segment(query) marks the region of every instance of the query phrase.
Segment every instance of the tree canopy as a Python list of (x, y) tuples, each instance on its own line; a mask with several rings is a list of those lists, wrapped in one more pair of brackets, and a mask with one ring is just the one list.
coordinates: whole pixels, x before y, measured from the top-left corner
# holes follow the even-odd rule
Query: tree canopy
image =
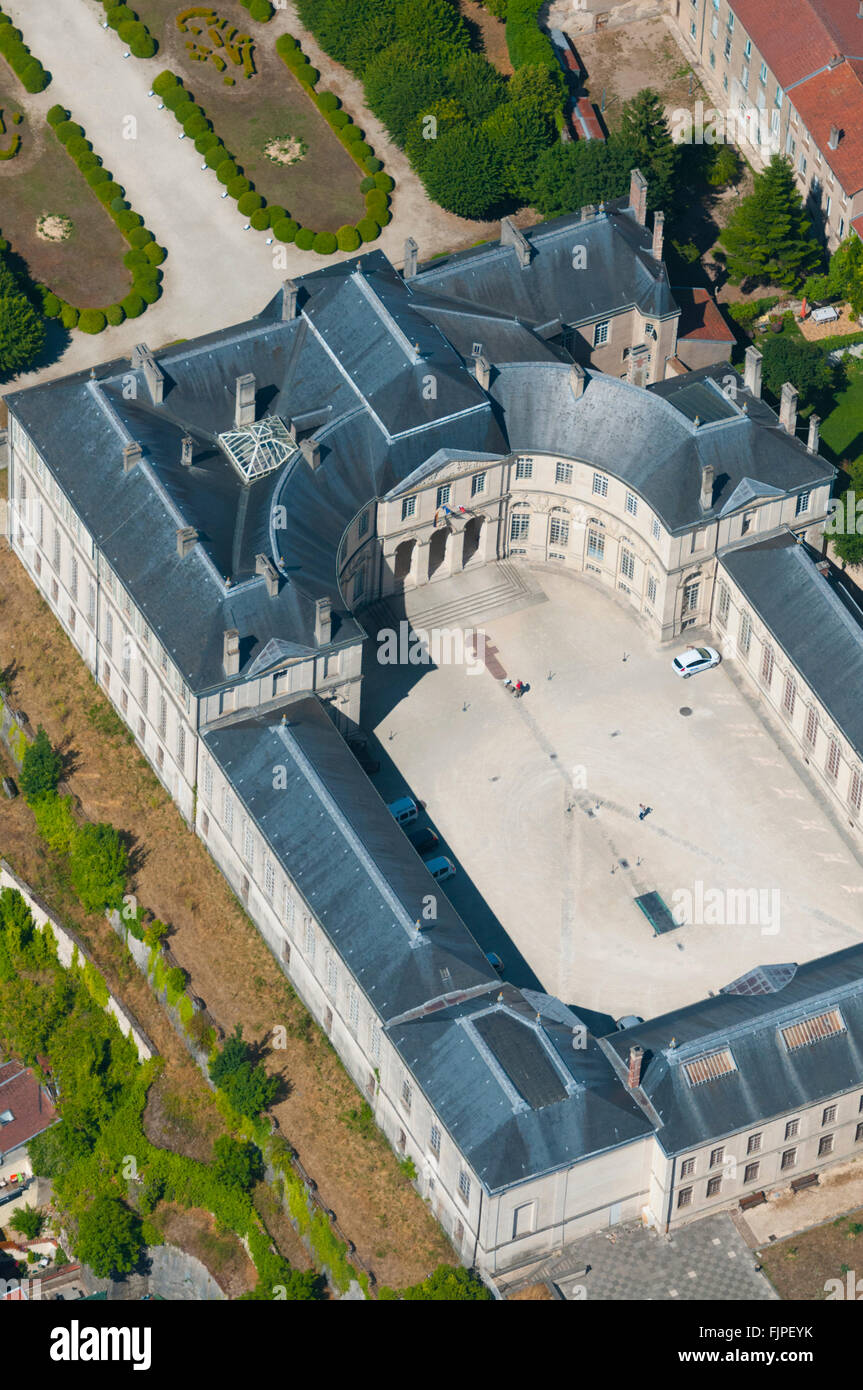
[(764, 171), (755, 175), (753, 192), (741, 202), (719, 238), (727, 253), (727, 266), (733, 282), (745, 279), (794, 290), (820, 264), (822, 254), (796, 185), (790, 163), (786, 158), (775, 154)]
[(141, 1220), (118, 1198), (101, 1193), (80, 1215), (76, 1252), (79, 1259), (90, 1268), (97, 1277), (106, 1278), (130, 1272), (136, 1265), (142, 1249)]
[(28, 745), (24, 754), (19, 780), (21, 791), (29, 803), (48, 792), (55, 792), (62, 770), (62, 755), (53, 748), (49, 737), (43, 726), (39, 725), (34, 740)]
[(13, 273), (0, 254), (0, 375), (7, 376), (17, 374), (31, 367), (44, 346), (46, 331), (45, 318), (33, 306)]

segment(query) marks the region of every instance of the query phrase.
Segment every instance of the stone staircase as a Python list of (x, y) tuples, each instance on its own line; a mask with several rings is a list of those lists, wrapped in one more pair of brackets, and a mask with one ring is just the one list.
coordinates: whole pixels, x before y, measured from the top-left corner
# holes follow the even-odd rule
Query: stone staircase
[(414, 629), (470, 628), (484, 626), (494, 619), (546, 600), (546, 595), (529, 570), (510, 561), (504, 560), (470, 571), (370, 604), (358, 614), (359, 621), (370, 635), (383, 628), (397, 628), (399, 622), (406, 618)]

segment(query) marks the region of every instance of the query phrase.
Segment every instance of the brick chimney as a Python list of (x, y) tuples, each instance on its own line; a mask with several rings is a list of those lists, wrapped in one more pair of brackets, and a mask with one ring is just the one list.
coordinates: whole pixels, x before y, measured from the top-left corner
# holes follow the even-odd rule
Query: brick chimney
[(281, 321), (293, 320), (297, 316), (298, 300), (298, 285), (291, 279), (287, 279), (282, 283)]
[(830, 563), (828, 559), (823, 559), (816, 562), (816, 568), (821, 575), (826, 578), (829, 578), (830, 572)]
[(318, 646), (323, 646), (330, 643), (332, 630), (332, 604), (330, 598), (318, 598), (315, 604), (315, 641)]
[(408, 237), (404, 243), (404, 260), (403, 279), (413, 278), (417, 274), (418, 256), (418, 245), (413, 237)]
[(237, 629), (226, 629), (223, 634), (223, 668), (225, 676), (235, 676), (239, 673), (240, 663), (239, 640), (239, 633)]
[(528, 267), (531, 260), (531, 247), (529, 242), (520, 230), (516, 228), (509, 218), (504, 217), (501, 221), (500, 246), (510, 245), (515, 248), (519, 265), (522, 269)]
[(272, 597), (277, 596), (279, 591), (279, 575), (270, 558), (263, 554), (257, 554), (256, 558), (255, 571), (257, 575), (265, 576), (267, 594)]
[(780, 406), (780, 425), (793, 437), (796, 433), (796, 428), (798, 392), (791, 383), (785, 382), (782, 387)]
[(749, 346), (745, 353), (744, 380), (745, 387), (753, 397), (760, 398), (761, 394), (762, 372), (762, 354), (755, 346)]
[(700, 505), (702, 511), (706, 511), (710, 509), (713, 503), (714, 469), (713, 465), (707, 464), (703, 464), (701, 472), (701, 482)]
[(255, 420), (256, 408), (255, 396), (256, 392), (256, 379), (253, 373), (248, 373), (236, 378), (235, 387), (235, 415), (234, 420), (235, 428), (239, 429), (253, 424)]
[(629, 1057), (627, 1084), (630, 1089), (635, 1089), (639, 1087), (641, 1083), (641, 1079), (644, 1054), (644, 1050), (641, 1046), (635, 1045), (630, 1048)]
[(313, 470), (317, 469), (320, 463), (320, 444), (311, 438), (307, 438), (302, 440), (299, 447), (302, 454)]
[(476, 379), (483, 390), (489, 391), (490, 381), (491, 364), (485, 356), (480, 353), (473, 356), (474, 372)]
[(809, 427), (807, 444), (807, 448), (810, 453), (817, 455), (819, 450), (820, 428), (821, 421), (819, 416), (812, 414), (809, 420)]
[(651, 254), (654, 259), (658, 261), (662, 259), (664, 232), (664, 213), (657, 211), (654, 215), (653, 237)]
[(569, 376), (570, 386), (573, 396), (576, 401), (580, 399), (583, 395), (586, 383), (586, 373), (584, 367), (577, 363), (572, 363), (570, 367)]
[(629, 206), (634, 211), (637, 222), (642, 226), (646, 225), (647, 209), (647, 195), (648, 187), (647, 182), (640, 170), (635, 167), (631, 172), (631, 179), (629, 197)]
[(142, 343), (135, 346), (131, 356), (131, 364), (133, 368), (142, 370), (152, 403), (157, 405), (162, 403), (164, 390), (164, 376), (148, 346)]
[(198, 539), (198, 531), (193, 527), (177, 528), (176, 534), (177, 554), (182, 558), (186, 556), (194, 547)]
[(143, 453), (141, 445), (136, 442), (131, 442), (123, 448), (123, 463), (124, 473), (130, 472), (141, 460)]

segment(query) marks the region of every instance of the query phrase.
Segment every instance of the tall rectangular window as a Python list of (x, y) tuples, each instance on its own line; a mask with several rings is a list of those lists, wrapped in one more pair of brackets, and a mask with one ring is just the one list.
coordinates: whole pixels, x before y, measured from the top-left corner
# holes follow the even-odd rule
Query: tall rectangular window
[(306, 923), (304, 941), (304, 947), (306, 956), (310, 963), (314, 961), (316, 944), (315, 937), (314, 926), (310, 918)]
[(594, 325), (593, 340), (593, 346), (598, 347), (607, 344), (609, 337), (610, 320), (598, 322)]
[(106, 614), (105, 641), (105, 650), (110, 657), (113, 653), (113, 616), (109, 610)]
[(829, 776), (834, 779), (838, 776), (840, 761), (840, 751), (838, 743), (835, 739), (831, 738), (829, 744), (827, 753), (826, 768)]
[(634, 577), (635, 561), (632, 553), (622, 548), (620, 556), (620, 568), (621, 572), (627, 579), (632, 580)]
[(403, 499), (401, 510), (401, 519), (404, 521), (414, 516), (416, 505), (416, 495)]
[(451, 492), (451, 484), (445, 484), (438, 487), (436, 493), (436, 508), (440, 508), (449, 504)]
[(573, 464), (562, 462), (556, 462), (555, 480), (557, 484), (571, 484), (573, 479)]
[(594, 473), (592, 487), (593, 494), (598, 495), (604, 498), (608, 495), (608, 477), (599, 473)]
[(604, 558), (604, 537), (602, 533), (596, 530), (588, 529), (587, 550), (588, 556), (601, 560)]
[(208, 805), (212, 805), (213, 791), (213, 768), (211, 763), (207, 762), (204, 767), (203, 779), (204, 797)]
[(181, 772), (184, 772), (185, 762), (185, 729), (182, 723), (178, 723), (176, 738), (176, 760)]
[(774, 654), (772, 646), (766, 642), (763, 647), (761, 666), (761, 679), (765, 686), (769, 688), (772, 682), (772, 678), (774, 669)]
[(697, 610), (698, 606), (700, 587), (699, 582), (695, 581), (684, 586), (683, 601), (683, 611), (685, 614), (693, 612)]
[(159, 736), (164, 739), (166, 737), (167, 725), (167, 714), (168, 708), (166, 698), (160, 692), (158, 707), (158, 726)]
[(743, 656), (748, 656), (751, 642), (751, 620), (748, 613), (742, 613), (740, 619), (738, 637), (738, 643), (740, 651)]
[(275, 888), (275, 872), (273, 862), (268, 858), (265, 862), (264, 867), (264, 894), (271, 903), (273, 899)]
[(819, 722), (817, 711), (813, 706), (809, 706), (807, 711), (804, 734), (806, 742), (813, 748), (816, 744), (818, 732)]
[(485, 471), (473, 475), (471, 482), (471, 496), (479, 495), (485, 491), (486, 477)]
[(567, 546), (569, 538), (569, 521), (567, 517), (561, 517), (552, 515), (550, 523), (550, 542), (554, 545), (558, 545), (563, 547)]
[(440, 1154), (441, 1142), (441, 1132), (439, 1126), (433, 1122), (430, 1131), (429, 1145), (432, 1153), (438, 1158)]
[(783, 689), (783, 710), (789, 719), (793, 717), (795, 705), (795, 699), (796, 693), (794, 680), (790, 674), (786, 674)]
[(657, 594), (657, 580), (654, 574), (651, 573), (648, 578), (647, 585), (647, 598), (648, 602), (651, 606), (655, 606)]
[(861, 800), (863, 800), (863, 776), (859, 770), (855, 769), (852, 774), (850, 779), (848, 800), (851, 807), (855, 812), (859, 812), (861, 808)]
[(223, 789), (223, 822), (228, 835), (232, 835), (234, 814), (233, 799), (226, 789)]
[(533, 461), (528, 458), (521, 457), (517, 459), (516, 468), (516, 479), (522, 480), (532, 478), (533, 466)]
[(530, 516), (529, 512), (515, 512), (511, 514), (510, 523), (510, 540), (520, 540), (527, 537), (529, 530), (529, 526)]
[(722, 627), (726, 627), (729, 612), (730, 602), (730, 592), (728, 588), (724, 583), (720, 582), (717, 606), (717, 620)]
[(369, 511), (365, 510), (361, 515), (358, 522), (358, 537), (361, 538), (365, 535), (369, 527)]
[(77, 601), (78, 589), (79, 568), (77, 559), (74, 555), (71, 560), (70, 569), (70, 594), (73, 599)]
[(655, 540), (659, 540), (661, 535), (661, 528), (659, 522), (655, 517), (652, 522), (652, 535)]
[(145, 713), (148, 708), (149, 678), (148, 668), (142, 664), (140, 678), (140, 704)]
[(795, 516), (799, 516), (805, 514), (809, 509), (810, 499), (811, 495), (810, 491), (803, 491), (796, 497)]
[(637, 515), (638, 507), (638, 499), (634, 493), (627, 491), (625, 504), (627, 513), (634, 516)]
[(247, 863), (251, 866), (254, 862), (254, 841), (253, 834), (250, 822), (245, 820), (243, 830), (243, 855)]

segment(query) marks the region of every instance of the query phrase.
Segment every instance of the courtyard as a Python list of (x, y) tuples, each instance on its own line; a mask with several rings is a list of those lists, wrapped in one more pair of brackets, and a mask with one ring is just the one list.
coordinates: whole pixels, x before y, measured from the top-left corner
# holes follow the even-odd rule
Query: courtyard
[[(445, 889), (484, 949), (497, 952), (512, 983), (546, 990), (589, 1015), (653, 1017), (705, 997), (761, 963), (802, 962), (860, 941), (859, 904), (863, 883), (859, 853), (795, 753), (745, 692), (733, 660), (684, 682), (671, 671), (671, 657), (686, 642), (659, 648), (627, 606), (582, 577), (545, 570), (534, 572), (548, 600), (483, 622), (487, 664), (531, 687), (517, 700), (487, 668), (452, 664), (404, 667), (376, 663), (375, 625), (371, 622), (362, 722), (376, 736), (382, 766), (374, 782), (385, 799), (408, 793), (422, 802), (458, 872)], [(688, 920), (657, 935), (634, 900), (653, 891)], [(423, 590), (425, 604), (443, 598), (441, 584)], [(640, 803), (652, 809), (639, 820)]]

